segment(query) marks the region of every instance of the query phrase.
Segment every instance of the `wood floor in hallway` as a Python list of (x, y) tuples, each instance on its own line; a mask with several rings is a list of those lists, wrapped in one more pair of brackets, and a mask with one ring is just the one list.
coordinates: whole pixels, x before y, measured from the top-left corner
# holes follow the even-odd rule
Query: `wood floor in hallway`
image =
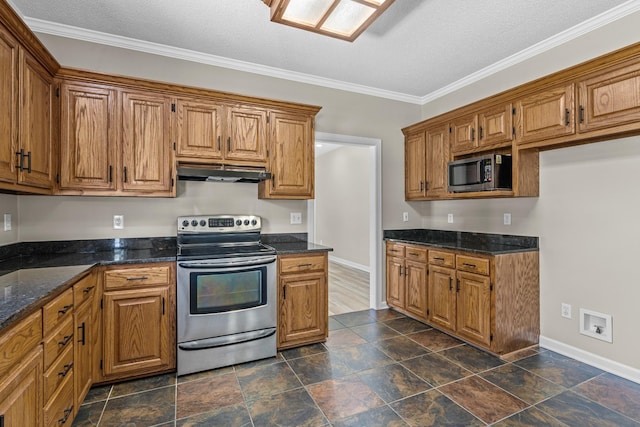
[(334, 315), (369, 309), (369, 273), (364, 271), (341, 264), (333, 261), (329, 261), (329, 315)]

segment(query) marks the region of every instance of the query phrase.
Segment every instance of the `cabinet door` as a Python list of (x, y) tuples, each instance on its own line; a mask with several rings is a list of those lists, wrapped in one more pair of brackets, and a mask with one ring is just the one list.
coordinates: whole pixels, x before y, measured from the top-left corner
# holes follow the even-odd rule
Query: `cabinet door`
[(451, 123), (451, 151), (455, 153), (475, 148), (478, 144), (477, 137), (477, 114), (456, 118)]
[(116, 111), (116, 91), (105, 87), (72, 83), (63, 83), (61, 89), (61, 130), (60, 153), (60, 189), (89, 189), (116, 190), (116, 181), (114, 175), (116, 166), (117, 144), (115, 125)]
[(324, 272), (319, 272), (281, 277), (279, 322), (278, 335), (279, 344), (285, 344), (290, 342), (303, 340), (307, 341), (315, 339), (321, 340), (326, 338), (328, 309), (327, 304), (326, 280)]
[(429, 311), (428, 320), (438, 326), (455, 332), (456, 324), (456, 304), (455, 275), (455, 270), (436, 266), (429, 265), (429, 270), (428, 305)]
[(584, 132), (613, 127), (640, 121), (640, 63), (636, 62), (587, 78), (579, 83), (579, 131)]
[(405, 200), (418, 200), (425, 197), (425, 180), (426, 182), (425, 165), (426, 160), (425, 153), (425, 132), (418, 133), (406, 136), (405, 141)]
[(177, 151), (176, 155), (180, 157), (195, 158), (191, 160), (203, 159), (221, 160), (223, 156), (222, 145), (222, 132), (223, 110), (222, 105), (210, 102), (184, 99), (178, 99), (177, 104), (177, 120), (176, 127)]
[(104, 292), (104, 375), (109, 376), (136, 375), (135, 374), (169, 369), (173, 367), (171, 356), (175, 350), (175, 336), (171, 327), (173, 319), (168, 310), (169, 287), (127, 290)]
[(16, 155), (17, 148), (18, 114), (18, 58), (19, 53), (17, 41), (0, 25), (0, 77), (0, 121), (0, 181), (12, 183), (16, 183), (16, 166), (17, 162)]
[(486, 346), (490, 346), (490, 282), (489, 277), (471, 273), (457, 272), (457, 277), (459, 289), (457, 293), (457, 333), (462, 337)]
[(478, 116), (478, 146), (484, 146), (512, 141), (513, 137), (513, 116), (512, 103), (507, 104), (483, 111)]
[(123, 92), (122, 97), (122, 124), (123, 128), (122, 169), (123, 191), (160, 192), (171, 193), (173, 174), (171, 163), (170, 128), (170, 114), (171, 102), (169, 98), (151, 93), (141, 92)]
[(411, 261), (407, 260), (405, 263), (406, 273), (406, 304), (405, 309), (416, 316), (421, 319), (426, 320), (427, 302), (427, 265), (424, 263)]
[(266, 134), (267, 112), (263, 110), (237, 107), (229, 107), (227, 114), (227, 135), (225, 159), (233, 161), (249, 162), (261, 164), (266, 164), (266, 159), (267, 141)]
[(447, 194), (447, 165), (450, 159), (449, 146), (449, 135), (447, 125), (445, 124), (434, 128), (428, 129), (426, 133), (426, 171), (427, 181), (425, 187), (427, 197), (437, 197)]
[(272, 179), (262, 182), (259, 187), (259, 198), (310, 199), (314, 197), (314, 152), (312, 126), (313, 117), (305, 115), (299, 115), (276, 112), (271, 114), (270, 129), (270, 159), (269, 163), (272, 175)]
[(520, 121), (517, 141), (521, 144), (575, 134), (574, 109), (574, 85), (570, 84), (540, 92), (520, 100), (517, 104)]
[(18, 183), (48, 189), (53, 188), (53, 173), (52, 150), (53, 143), (52, 120), (52, 101), (53, 89), (52, 85), (53, 79), (43, 67), (29, 54), (21, 49), (20, 52), (21, 60), (20, 123), (18, 150), (22, 150), (22, 167), (18, 174)]
[(38, 346), (35, 350), (26, 357), (17, 368), (4, 377), (0, 386), (0, 425), (7, 427), (42, 426), (43, 419), (42, 376), (43, 372), (42, 365), (42, 347)]
[(405, 305), (405, 281), (403, 273), (404, 267), (404, 259), (400, 258), (387, 257), (386, 266), (386, 287), (387, 285), (386, 293), (387, 303), (392, 306), (404, 309)]
[(93, 345), (95, 341), (93, 323), (93, 301), (90, 300), (82, 304), (74, 313), (75, 338), (74, 351), (74, 408), (76, 413), (92, 385), (93, 381), (93, 364), (94, 358), (93, 350)]

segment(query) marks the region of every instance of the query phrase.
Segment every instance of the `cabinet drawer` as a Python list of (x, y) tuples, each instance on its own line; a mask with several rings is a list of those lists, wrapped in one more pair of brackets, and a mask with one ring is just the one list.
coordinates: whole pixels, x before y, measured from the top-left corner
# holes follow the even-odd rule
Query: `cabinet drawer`
[(325, 268), (326, 255), (321, 255), (304, 256), (286, 257), (279, 257), (279, 270), (280, 274), (294, 273), (318, 271), (323, 271)]
[(66, 345), (64, 350), (60, 357), (58, 357), (48, 370), (44, 373), (44, 402), (48, 402), (50, 398), (63, 381), (69, 376), (73, 375), (73, 364), (74, 360), (73, 345)]
[(62, 325), (60, 328), (52, 333), (43, 340), (44, 346), (44, 370), (48, 369), (58, 356), (65, 351), (67, 347), (72, 347), (73, 343), (73, 326), (72, 317), (69, 317)]
[(386, 252), (388, 256), (399, 257), (404, 257), (405, 255), (405, 246), (404, 244), (387, 242), (386, 251)]
[(483, 275), (489, 275), (489, 260), (487, 259), (469, 256), (463, 255), (457, 255), (456, 257), (457, 269), (460, 271), (465, 271)]
[(69, 426), (72, 424), (74, 408), (73, 407), (73, 375), (67, 375), (62, 384), (54, 394), (44, 408), (44, 423), (45, 427), (62, 426)]
[(451, 268), (455, 268), (455, 254), (447, 252), (443, 252), (439, 251), (429, 250), (428, 254), (428, 258), (429, 264), (438, 265)]
[(72, 317), (71, 315), (73, 311), (73, 290), (70, 288), (52, 301), (45, 305), (43, 309), (43, 333), (45, 336), (55, 329), (59, 324), (67, 319)]
[(96, 279), (95, 274), (90, 274), (73, 285), (74, 303), (76, 307), (80, 307), (83, 302), (88, 300), (92, 300), (96, 292)]
[(169, 265), (162, 265), (160, 266), (139, 267), (133, 268), (108, 270), (104, 272), (104, 283), (105, 289), (126, 288), (149, 286), (164, 285), (169, 284), (171, 275)]
[(40, 309), (38, 311), (25, 319), (15, 326), (9, 329), (0, 336), (0, 378), (5, 378), (7, 373), (11, 367), (22, 360), (26, 354), (32, 351), (39, 343), (42, 339), (42, 315)]
[(406, 246), (405, 253), (405, 259), (409, 260), (421, 262), (427, 262), (427, 249), (415, 246), (409, 246)]

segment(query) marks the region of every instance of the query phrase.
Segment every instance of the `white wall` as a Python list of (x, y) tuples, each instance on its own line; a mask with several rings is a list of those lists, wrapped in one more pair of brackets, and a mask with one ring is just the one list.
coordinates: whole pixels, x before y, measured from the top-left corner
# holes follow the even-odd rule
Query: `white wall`
[[(13, 243), (18, 242), (19, 219), (18, 210), (18, 196), (7, 194), (0, 194), (0, 246)], [(7, 213), (12, 215), (12, 231), (5, 231), (3, 226), (4, 216)]]
[[(640, 136), (540, 153), (540, 197), (536, 198), (428, 202), (414, 203), (423, 215), (423, 227), (432, 228), (540, 236), (541, 335), (557, 342), (636, 369), (640, 369), (640, 344), (636, 327), (640, 289), (635, 281), (638, 250), (636, 244), (640, 235), (640, 199), (637, 192), (640, 179)], [(640, 12), (611, 25), (605, 26), (589, 34), (423, 106), (424, 119), (439, 114), (605, 53), (640, 41)], [(579, 334), (578, 312), (581, 307), (613, 315), (613, 343), (609, 344)], [(573, 304), (573, 318), (569, 321), (559, 316), (562, 302)], [(512, 226), (503, 225), (503, 215), (507, 212), (512, 213)], [(454, 224), (446, 224), (447, 213), (454, 213)]]
[(316, 242), (332, 247), (334, 251), (329, 255), (364, 266), (369, 267), (369, 234), (370, 204), (369, 183), (370, 171), (369, 164), (371, 147), (344, 146), (316, 158), (316, 190), (315, 215), (316, 223), (315, 238)]

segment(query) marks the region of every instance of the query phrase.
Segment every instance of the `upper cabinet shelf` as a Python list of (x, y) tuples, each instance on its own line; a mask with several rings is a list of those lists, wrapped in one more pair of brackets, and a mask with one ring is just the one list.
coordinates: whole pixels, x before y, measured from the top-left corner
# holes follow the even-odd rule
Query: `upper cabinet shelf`
[[(538, 151), (606, 140), (613, 138), (640, 134), (640, 43), (631, 46), (452, 111), (402, 129), (405, 136), (405, 200), (426, 200), (504, 197), (537, 197), (539, 190)], [(480, 153), (512, 154), (513, 191), (497, 191), (466, 193), (447, 193), (447, 162), (472, 156)], [(447, 142), (443, 144), (443, 139), (430, 140), (427, 135), (439, 128), (448, 128)], [(437, 191), (429, 192), (429, 188), (437, 188)]]

